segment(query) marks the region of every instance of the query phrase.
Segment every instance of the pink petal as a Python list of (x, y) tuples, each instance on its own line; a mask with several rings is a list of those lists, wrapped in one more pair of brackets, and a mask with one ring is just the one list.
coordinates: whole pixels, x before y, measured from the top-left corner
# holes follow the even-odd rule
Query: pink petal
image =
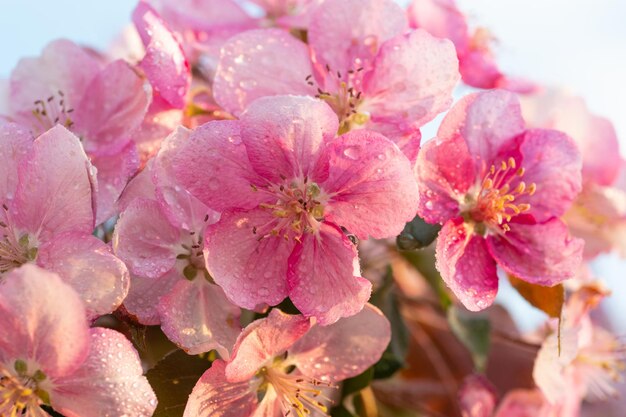
[(325, 149), (323, 160), (329, 167), (328, 179), (319, 185), (330, 197), (325, 208), (325, 219), (343, 227), (360, 238), (385, 238), (398, 235), (406, 223), (414, 217), (417, 209), (418, 190), (411, 164), (399, 148), (382, 135), (364, 130), (356, 130), (340, 137), (330, 143)]
[(468, 376), (464, 379), (463, 383), (459, 389), (459, 401), (461, 409), (461, 413), (463, 417), (492, 417), (496, 405), (497, 399), (495, 388), (483, 375), (474, 374)]
[(156, 200), (156, 193), (155, 186), (152, 179), (152, 169), (151, 167), (154, 160), (152, 158), (145, 168), (133, 177), (130, 180), (124, 188), (117, 202), (115, 211), (119, 213), (123, 212), (135, 198), (140, 198), (152, 200)]
[[(306, 44), (298, 40), (287, 32), (277, 29), (263, 29), (244, 32), (231, 38), (223, 45), (213, 87), (215, 99), (222, 107), (233, 114), (238, 115), (256, 99), (260, 97), (287, 94), (315, 95), (316, 91), (314, 87), (307, 84), (307, 77), (313, 74), (309, 50)], [(289, 64), (284, 66), (287, 56)]]
[(117, 153), (131, 141), (131, 133), (140, 126), (146, 113), (152, 97), (152, 92), (149, 84), (143, 79), (125, 62), (121, 60), (117, 60), (105, 67), (91, 82), (87, 88), (81, 100), (77, 105), (73, 114), (74, 124), (71, 129), (84, 140), (83, 144), (87, 153), (98, 155), (112, 155)]
[(326, 142), (334, 138), (338, 129), (337, 116), (325, 102), (310, 97), (298, 96), (277, 96), (261, 98), (255, 101), (241, 117), (241, 135), (247, 151), (250, 162), (257, 173), (264, 178), (275, 183), (282, 183), (284, 178), (304, 177), (311, 173)]
[(305, 234), (301, 243), (296, 246), (289, 260), (289, 270), (288, 275), (289, 295), (295, 306), (307, 317), (315, 317), (321, 325), (328, 325), (334, 323), (342, 317), (349, 317), (358, 313), (363, 307), (369, 298), (371, 291), (371, 283), (360, 276), (357, 251), (355, 245), (336, 227), (323, 223), (317, 234)]
[(184, 413), (184, 417), (196, 417), (200, 416), (223, 417), (247, 417), (251, 416), (257, 405), (257, 395), (250, 385), (248, 381), (239, 383), (232, 383), (227, 380), (225, 374), (226, 363), (219, 359), (214, 361), (210, 369), (205, 372), (195, 386), (188, 400)]
[(14, 204), (17, 212), (14, 217), (18, 226), (38, 237), (41, 242), (50, 240), (55, 235), (67, 232), (80, 232), (91, 234), (94, 224), (94, 201), (92, 167), (77, 137), (62, 126), (58, 125), (36, 139), (27, 158), (19, 168), (19, 181)]
[(510, 225), (511, 230), (500, 236), (488, 236), (487, 243), (491, 254), (505, 271), (519, 278), (535, 284), (551, 286), (574, 276), (582, 260), (584, 242), (580, 239), (570, 237), (567, 227), (560, 219), (553, 219), (541, 224), (525, 224), (520, 221), (514, 220)]
[(215, 32), (226, 31), (228, 27), (243, 30), (253, 24), (253, 20), (237, 2), (233, 0), (159, 0), (150, 2), (156, 4), (164, 19), (169, 23), (178, 31), (183, 32), (186, 30), (191, 30), (195, 32), (204, 32), (204, 35), (211, 35)]
[(309, 42), (315, 53), (316, 61), (323, 66), (329, 65), (331, 70), (343, 73), (355, 68), (355, 59), (361, 60), (356, 67), (364, 66), (368, 70), (382, 43), (404, 32), (408, 25), (404, 10), (392, 0), (326, 0), (313, 13), (308, 33)]
[(161, 142), (182, 124), (183, 120), (183, 111), (176, 109), (172, 109), (164, 100), (159, 97), (155, 97), (141, 126), (134, 134), (132, 139), (136, 143), (142, 164), (143, 165), (158, 152)]
[(220, 121), (208, 123), (191, 132), (180, 128), (168, 139), (168, 147), (172, 148), (173, 157), (171, 162), (177, 181), (188, 191), (206, 205), (216, 210), (221, 211), (231, 208), (243, 208), (250, 209), (256, 207), (266, 196), (261, 193), (254, 191), (252, 185), (260, 183), (260, 179), (253, 171), (239, 133), (240, 123), (235, 121)]
[(464, 196), (476, 181), (476, 174), (473, 160), (465, 142), (461, 136), (453, 136), (445, 139), (436, 138), (426, 143), (419, 152), (416, 165), (419, 193), (418, 214), (429, 223), (444, 223), (448, 220), (457, 216), (460, 211), (460, 205), (463, 201)]
[(94, 317), (110, 313), (120, 305), (128, 292), (130, 278), (126, 267), (122, 261), (114, 256), (110, 247), (92, 235), (88, 235), (76, 233), (66, 233), (58, 236), (40, 247), (37, 262), (41, 266), (59, 274), (65, 282), (71, 285), (85, 302), (87, 313), (90, 317)]
[(441, 38), (449, 39), (454, 43), (457, 50), (464, 51), (469, 47), (469, 43), (468, 28), (465, 17), (458, 9), (454, 0), (413, 0), (408, 9), (409, 22), (411, 27), (424, 29), (434, 36)]
[(83, 304), (76, 292), (55, 274), (27, 264), (6, 274), (0, 283), (0, 359), (2, 363), (19, 358), (35, 360), (47, 375), (55, 377), (68, 374), (80, 367), (87, 354), (89, 344), (88, 331)]
[[(29, 151), (32, 146), (33, 139), (27, 130), (19, 125), (11, 123), (4, 124), (0, 123), (0, 149), (3, 149), (0, 153), (0, 201), (5, 205), (13, 199), (18, 183), (18, 168)], [(0, 220), (6, 220), (4, 210), (0, 210)]]
[(160, 298), (170, 292), (176, 283), (182, 279), (179, 271), (174, 268), (158, 278), (147, 278), (134, 275), (131, 276), (129, 292), (123, 303), (123, 307), (128, 315), (137, 322), (146, 325), (157, 325), (161, 324), (161, 320), (159, 316), (158, 307)]
[(241, 330), (239, 323), (240, 309), (229, 302), (221, 288), (199, 277), (190, 282), (185, 279), (180, 280), (169, 293), (162, 297), (158, 308), (161, 320), (161, 327), (166, 336), (189, 354), (197, 354), (216, 349), (221, 358), (227, 359)]
[(92, 156), (91, 161), (97, 170), (97, 176), (98, 182), (96, 224), (100, 224), (109, 219), (116, 214), (116, 203), (128, 182), (138, 170), (139, 165), (139, 161), (135, 144), (131, 142), (118, 153), (110, 156)]
[[(548, 417), (552, 414), (547, 410), (549, 406), (545, 398), (539, 390), (527, 390), (517, 389), (509, 392), (502, 401), (494, 417)], [(567, 415), (562, 417), (575, 417)]]
[(490, 306), (493, 302), (498, 289), (498, 280), (496, 270), (496, 264), (489, 252), (485, 239), (469, 230), (462, 217), (446, 222), (439, 234), (436, 247), (436, 266), (446, 284), (467, 309), (473, 311), (480, 311)]
[(179, 43), (157, 12), (146, 2), (139, 2), (133, 13), (133, 20), (146, 49), (146, 54), (139, 65), (145, 73), (156, 93), (175, 108), (183, 108), (185, 104), (185, 97), (190, 86), (191, 76), (190, 66)]
[(581, 189), (581, 176), (582, 160), (580, 152), (573, 141), (566, 135), (558, 131), (539, 129), (532, 129), (527, 131), (521, 140), (520, 149), (523, 158), (521, 164), (526, 171), (521, 179), (527, 184), (536, 183), (536, 191), (532, 196), (526, 195), (516, 199), (515, 203), (527, 203), (532, 206), (529, 212), (538, 222), (542, 222), (554, 216), (561, 216), (569, 208)]
[(288, 360), (296, 365), (297, 369), (307, 376), (322, 380), (340, 381), (360, 374), (368, 368), (379, 359), (389, 343), (391, 335), (391, 329), (388, 321), (379, 309), (370, 304), (366, 304), (362, 311), (355, 315), (341, 320), (328, 326), (313, 326), (310, 331), (289, 349)]
[(458, 62), (454, 46), (450, 41), (435, 38), (423, 30), (417, 30), (408, 34), (398, 36), (386, 42), (381, 46), (380, 51), (373, 64), (373, 70), (365, 75), (363, 90), (365, 100), (361, 108), (371, 115), (368, 127), (395, 136), (418, 129), (441, 112), (449, 108), (452, 102), (452, 93), (459, 79)]
[(132, 273), (143, 277), (156, 278), (168, 272), (175, 264), (178, 253), (180, 241), (180, 231), (169, 222), (158, 202), (151, 200), (135, 199), (120, 216), (116, 226), (113, 238), (113, 248), (117, 256), (124, 261)]
[(310, 329), (310, 321), (300, 315), (288, 315), (277, 309), (273, 309), (267, 318), (256, 320), (245, 328), (239, 336), (233, 350), (230, 362), (226, 365), (226, 378), (232, 382), (241, 382), (252, 378), (256, 372), (275, 357), (283, 354)]
[(287, 260), (293, 249), (293, 243), (285, 240), (280, 236), (270, 236), (271, 223), (276, 219), (271, 213), (258, 209), (249, 211), (230, 211), (223, 213), (219, 222), (207, 228), (205, 236), (205, 253), (209, 271), (216, 283), (222, 287), (228, 298), (240, 307), (251, 309), (262, 303), (276, 305), (287, 296)]
[(445, 117), (439, 129), (437, 138), (446, 139), (460, 135), (466, 141), (469, 152), (476, 160), (477, 174), (485, 172), (491, 165), (503, 146), (513, 138), (522, 133), (524, 129), (524, 125), (518, 100), (514, 94), (500, 90), (494, 90), (485, 92), (468, 95), (455, 104)]
[(111, 416), (151, 416), (157, 406), (157, 399), (143, 372), (138, 354), (132, 345), (121, 333), (106, 328), (92, 328), (90, 331), (91, 345), (88, 357), (77, 372), (55, 381), (54, 388), (51, 394), (51, 406), (68, 417), (88, 417)]
[(10, 106), (14, 115), (20, 115), (29, 125), (40, 126), (31, 112), (35, 109), (34, 100), (46, 100), (52, 96), (60, 100), (59, 91), (61, 91), (67, 109), (76, 108), (89, 84), (100, 70), (98, 61), (79, 46), (68, 40), (55, 40), (47, 45), (38, 58), (23, 58), (12, 72), (10, 82)]

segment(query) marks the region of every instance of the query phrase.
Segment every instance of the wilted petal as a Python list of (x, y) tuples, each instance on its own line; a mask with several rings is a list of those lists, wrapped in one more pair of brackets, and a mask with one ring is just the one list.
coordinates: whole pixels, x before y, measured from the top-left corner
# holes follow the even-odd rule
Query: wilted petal
[(535, 284), (551, 286), (574, 276), (582, 260), (584, 242), (580, 239), (570, 237), (567, 227), (561, 220), (555, 218), (540, 224), (527, 224), (515, 220), (509, 224), (511, 230), (501, 235), (495, 235), (487, 237), (487, 242), (490, 252), (502, 268), (509, 273), (519, 278)]
[(191, 282), (185, 279), (181, 279), (170, 292), (161, 298), (159, 306), (159, 312), (161, 320), (161, 328), (168, 338), (190, 354), (197, 354), (216, 349), (221, 358), (228, 359), (230, 352), (241, 329), (239, 322), (240, 309), (229, 302), (221, 288), (208, 282), (203, 277), (199, 276)]
[(221, 286), (230, 300), (240, 307), (251, 309), (262, 303), (276, 305), (287, 296), (287, 260), (293, 249), (294, 243), (287, 241), (281, 236), (274, 236), (270, 234), (271, 225), (275, 218), (271, 213), (258, 209), (249, 211), (231, 211), (223, 213), (219, 222), (207, 228), (205, 236), (205, 250), (208, 269), (217, 284)]
[(387, 347), (391, 336), (391, 329), (388, 321), (379, 309), (370, 304), (366, 304), (362, 311), (353, 316), (342, 319), (335, 323), (328, 326), (313, 326), (310, 331), (290, 348), (287, 360), (294, 363), (303, 374), (317, 379), (339, 381), (358, 375), (378, 360)]
[(255, 101), (241, 117), (241, 135), (254, 170), (261, 176), (275, 183), (282, 183), (284, 178), (303, 177), (309, 175), (313, 170), (325, 144), (334, 138), (338, 129), (337, 116), (325, 102), (310, 97), (300, 96), (277, 96), (261, 98)]
[(192, 392), (189, 397), (184, 413), (184, 417), (196, 417), (200, 416), (223, 417), (246, 417), (251, 416), (257, 405), (257, 395), (250, 385), (248, 381), (237, 383), (232, 383), (227, 380), (225, 374), (226, 363), (222, 360), (218, 359), (212, 363), (211, 368), (207, 370), (196, 384)]
[(157, 399), (143, 372), (138, 354), (132, 345), (121, 333), (106, 328), (91, 328), (90, 333), (91, 343), (89, 355), (78, 371), (64, 378), (56, 380), (51, 395), (51, 403), (54, 409), (69, 417), (91, 417), (128, 415), (137, 416), (151, 416), (157, 406)]
[(278, 309), (273, 309), (267, 318), (254, 321), (241, 332), (233, 349), (231, 360), (226, 367), (226, 376), (229, 381), (234, 382), (244, 381), (253, 377), (256, 372), (266, 364), (266, 362), (285, 352), (308, 331), (311, 325), (309, 320), (301, 315), (291, 315), (284, 313)]
[[(244, 32), (231, 38), (222, 46), (220, 59), (213, 86), (215, 99), (222, 107), (237, 116), (257, 98), (283, 94), (291, 94), (312, 95), (316, 94), (315, 88), (307, 83), (307, 77), (313, 73), (308, 46), (285, 31), (277, 29), (264, 29)], [(289, 58), (286, 66), (285, 58)]]
[(446, 284), (468, 310), (479, 311), (489, 307), (493, 302), (498, 289), (498, 280), (496, 270), (496, 264), (489, 252), (484, 238), (472, 232), (464, 222), (462, 217), (446, 222), (439, 234), (436, 249), (437, 268)]
[(364, 66), (368, 70), (382, 43), (403, 32), (408, 25), (404, 10), (392, 0), (327, 0), (316, 9), (312, 16), (308, 34), (309, 42), (315, 53), (315, 58), (322, 66), (329, 65), (331, 69), (345, 74), (349, 69), (355, 69), (355, 59), (361, 59), (356, 67)]
[(363, 239), (370, 237), (377, 238), (391, 237), (399, 234), (404, 227), (405, 223), (414, 217), (417, 209), (417, 186), (411, 165), (406, 157), (395, 144), (379, 134), (363, 130), (356, 130), (333, 140), (324, 151), (322, 163), (328, 164), (328, 178), (319, 185), (330, 196), (324, 212), (326, 220), (344, 227), (350, 232)]
[(57, 236), (40, 248), (37, 263), (43, 267), (59, 274), (65, 282), (71, 285), (77, 292), (85, 303), (87, 314), (92, 317), (110, 313), (116, 309), (127, 295), (129, 286), (129, 276), (127, 268), (121, 260), (114, 256), (110, 247), (92, 235), (73, 233), (68, 233)]
[(35, 360), (49, 376), (67, 375), (80, 367), (87, 354), (89, 346), (88, 330), (83, 303), (75, 291), (55, 274), (41, 269), (33, 265), (24, 265), (2, 277), (0, 286), (0, 361), (5, 362), (11, 359), (19, 358)]
[(14, 216), (15, 221), (18, 226), (38, 237), (41, 242), (48, 241), (55, 235), (67, 232), (80, 232), (91, 234), (94, 226), (94, 202), (95, 196), (93, 188), (92, 167), (77, 137), (62, 126), (58, 125), (36, 139), (31, 150), (19, 170), (19, 182), (15, 198), (14, 206), (17, 212)]
[(448, 40), (437, 39), (422, 30), (417, 30), (408, 34), (398, 36), (384, 43), (374, 62), (372, 71), (366, 74), (363, 89), (365, 100), (361, 108), (371, 115), (368, 127), (396, 137), (419, 128), (449, 107), (452, 102), (452, 92), (459, 79), (458, 64), (454, 47)]
[(360, 276), (357, 251), (355, 245), (336, 227), (323, 223), (317, 234), (304, 234), (301, 244), (296, 246), (289, 260), (289, 295), (295, 306), (307, 317), (315, 317), (321, 325), (328, 325), (334, 323), (343, 317), (349, 317), (359, 312), (368, 300), (371, 292), (371, 283)]

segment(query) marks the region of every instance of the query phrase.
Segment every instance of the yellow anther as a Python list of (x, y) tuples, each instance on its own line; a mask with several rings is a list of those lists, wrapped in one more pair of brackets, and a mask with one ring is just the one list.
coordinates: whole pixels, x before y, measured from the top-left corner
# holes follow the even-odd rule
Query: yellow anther
[(531, 206), (530, 204), (520, 204), (516, 207), (522, 212), (524, 212), (530, 210)]
[(519, 183), (515, 190), (515, 194), (516, 193), (520, 194), (523, 193), (526, 187), (526, 185), (523, 181)]
[(507, 169), (507, 163), (504, 161), (502, 161), (501, 164), (501, 170), (503, 170), (503, 171)]
[(524, 175), (525, 173), (525, 168), (521, 167), (521, 169), (520, 167), (516, 173), (516, 175), (520, 176), (520, 177)]
[(493, 180), (490, 178), (486, 178), (483, 182), (483, 188), (487, 190), (493, 188)]
[(532, 196), (535, 193), (536, 189), (536, 185), (535, 183), (531, 183), (528, 188), (528, 195)]
[(516, 167), (516, 163), (514, 158), (509, 156), (508, 163), (509, 168), (514, 169)]

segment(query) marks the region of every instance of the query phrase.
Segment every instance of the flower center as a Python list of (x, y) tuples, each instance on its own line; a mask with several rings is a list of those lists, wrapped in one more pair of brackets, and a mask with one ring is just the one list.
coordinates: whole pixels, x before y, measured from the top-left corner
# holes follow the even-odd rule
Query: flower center
[[(339, 71), (334, 71), (326, 64), (326, 73), (324, 76), (324, 88), (318, 87), (318, 93), (316, 97), (327, 102), (339, 117), (340, 123), (338, 134), (342, 134), (347, 132), (357, 125), (363, 125), (369, 121), (369, 115), (363, 112), (359, 112), (358, 108), (363, 100), (361, 90), (363, 67), (352, 69), (343, 74)], [(309, 85), (314, 86), (313, 76), (309, 75), (305, 80)]]
[(316, 415), (328, 416), (329, 410), (332, 400), (325, 395), (322, 388), (338, 388), (330, 383), (307, 377), (296, 372), (293, 366), (285, 366), (285, 364), (281, 359), (277, 358), (272, 366), (265, 367), (260, 370), (258, 375), (263, 381), (259, 388), (261, 390), (267, 390), (269, 384), (274, 389), (281, 404), (282, 411), (285, 416), (291, 415), (299, 417), (308, 417), (312, 415)]
[[(17, 238), (18, 234), (14, 232), (10, 226), (2, 221), (0, 221), (0, 277), (7, 272), (24, 264), (35, 260), (37, 256), (38, 250), (32, 243), (28, 234), (24, 234)], [(7, 212), (7, 206), (3, 204), (3, 209)]]
[(463, 214), (465, 218), (494, 229), (501, 230), (505, 232), (510, 230), (509, 223), (514, 216), (527, 211), (531, 208), (530, 204), (524, 203), (519, 203), (515, 201), (524, 195), (534, 195), (537, 186), (533, 183), (528, 185), (520, 179), (524, 174), (524, 168), (517, 169), (515, 160), (511, 157), (506, 162), (502, 161), (499, 167), (492, 165), (483, 181), (474, 202), (468, 211)]
[(0, 364), (0, 416), (21, 416), (44, 417), (48, 415), (38, 405), (42, 403), (49, 403), (49, 396), (47, 392), (40, 388), (40, 384), (47, 379), (46, 375), (42, 371), (38, 370), (29, 375), (27, 363), (21, 360), (16, 360), (12, 370), (10, 368)]
[(597, 399), (605, 399), (614, 394), (614, 389), (612, 383), (622, 381), (621, 375), (626, 368), (626, 346), (617, 339), (611, 337), (599, 346), (590, 347), (581, 351), (575, 360), (582, 365), (586, 365), (586, 374), (588, 377), (588, 387), (591, 397)]
[[(203, 253), (203, 247), (204, 243), (203, 234), (195, 231), (190, 231), (188, 234), (188, 239), (180, 245), (180, 251), (176, 258), (177, 260), (177, 266), (182, 272), (185, 278), (192, 281), (200, 274), (208, 281), (212, 283), (214, 282), (207, 270)], [(205, 223), (209, 220), (209, 216), (205, 215)]]
[[(271, 212), (277, 220), (269, 232), (261, 237), (272, 236), (281, 236), (287, 240), (294, 239), (298, 242), (304, 233), (315, 233), (324, 217), (324, 202), (326, 198), (317, 184), (313, 182), (309, 182), (306, 176), (303, 180), (296, 179), (287, 184), (277, 185), (273, 184), (268, 187), (266, 191), (277, 197), (276, 203), (262, 203), (260, 207)], [(257, 234), (259, 230), (255, 227), (252, 232)]]
[(45, 101), (41, 99), (34, 101), (34, 108), (32, 112), (36, 120), (36, 124), (33, 126), (36, 137), (53, 127), (57, 124), (61, 124), (68, 129), (74, 124), (70, 117), (72, 112), (75, 111), (71, 108), (67, 108), (63, 91), (58, 90), (57, 94), (50, 95)]

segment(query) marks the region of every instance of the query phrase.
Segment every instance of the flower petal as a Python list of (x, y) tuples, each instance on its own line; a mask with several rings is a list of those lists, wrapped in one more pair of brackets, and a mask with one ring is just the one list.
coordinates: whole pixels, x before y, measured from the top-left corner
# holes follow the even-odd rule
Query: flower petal
[(80, 367), (88, 352), (89, 344), (88, 327), (82, 301), (73, 289), (52, 272), (45, 271), (33, 265), (27, 264), (4, 275), (0, 284), (0, 360), (4, 363), (9, 360), (19, 358), (35, 360), (49, 376), (61, 376), (72, 372)]
[(90, 333), (91, 343), (89, 355), (78, 371), (66, 377), (55, 380), (54, 388), (51, 394), (51, 406), (68, 417), (97, 417), (105, 415), (115, 416), (119, 415), (146, 416), (152, 415), (157, 405), (157, 399), (143, 372), (138, 354), (132, 345), (121, 333), (106, 328), (91, 328)]
[(41, 242), (49, 241), (55, 235), (70, 231), (91, 234), (94, 226), (94, 203), (95, 195), (93, 188), (92, 167), (77, 137), (62, 126), (57, 125), (36, 139), (30, 152), (19, 170), (19, 181), (14, 202), (16, 211), (14, 218), (18, 226), (38, 237)]
[(55, 239), (40, 247), (37, 262), (41, 266), (57, 273), (76, 290), (85, 303), (88, 316), (94, 317), (110, 313), (120, 305), (128, 292), (130, 278), (126, 267), (122, 261), (114, 256), (110, 247), (92, 235), (88, 235), (76, 233), (66, 233), (55, 237)]
[(436, 247), (436, 266), (446, 284), (467, 309), (473, 311), (480, 311), (490, 306), (493, 302), (498, 289), (498, 279), (496, 269), (496, 264), (489, 252), (484, 238), (469, 231), (462, 218), (456, 218), (445, 223), (439, 234)]
[(403, 229), (405, 224), (413, 218), (417, 210), (418, 189), (411, 165), (399, 148), (382, 135), (364, 130), (358, 130), (344, 135), (331, 142), (324, 151), (322, 163), (328, 164), (328, 178), (319, 185), (330, 197), (325, 208), (326, 220), (344, 227), (350, 232), (362, 239), (372, 238), (385, 238), (398, 235)]
[[(215, 100), (225, 109), (233, 114), (238, 115), (256, 99), (260, 97), (287, 94), (316, 95), (316, 89), (307, 83), (307, 77), (313, 74), (309, 50), (306, 44), (300, 41), (284, 30), (274, 29), (258, 29), (244, 32), (231, 38), (222, 46), (220, 59), (213, 86)], [(289, 64), (284, 66), (287, 56)]]
[(309, 43), (314, 51), (317, 62), (323, 66), (328, 65), (334, 71), (339, 71), (344, 74), (354, 66), (356, 59), (360, 59), (359, 67), (363, 66), (368, 69), (380, 46), (387, 40), (404, 32), (408, 25), (404, 10), (392, 0), (327, 0), (314, 11), (308, 33)]
[(464, 51), (469, 47), (469, 42), (468, 29), (465, 17), (457, 8), (454, 0), (412, 0), (412, 1), (407, 11), (411, 27), (424, 29), (434, 36), (441, 38), (450, 39), (454, 44), (457, 50)]
[(240, 382), (252, 378), (258, 370), (275, 357), (284, 353), (297, 341), (308, 332), (311, 325), (309, 320), (301, 315), (291, 315), (284, 313), (278, 309), (273, 309), (266, 318), (254, 321), (243, 330), (239, 336), (233, 350), (230, 362), (226, 365), (226, 378), (232, 382)]
[(141, 125), (151, 100), (152, 92), (149, 84), (132, 69), (129, 64), (121, 60), (117, 60), (108, 65), (92, 80), (74, 111), (72, 129), (79, 137), (83, 138), (83, 145), (87, 153), (98, 155), (111, 155), (116, 154), (131, 141), (131, 133)]
[(248, 381), (240, 383), (232, 383), (227, 380), (225, 374), (226, 363), (222, 360), (218, 359), (212, 363), (211, 368), (206, 371), (194, 387), (192, 392), (189, 397), (183, 416), (188, 417), (208, 416), (215, 417), (248, 417), (252, 415), (257, 405), (257, 394), (252, 389)]
[(336, 227), (323, 222), (318, 234), (305, 234), (301, 243), (296, 246), (289, 260), (288, 282), (289, 288), (289, 295), (295, 306), (307, 317), (315, 317), (321, 325), (328, 325), (334, 323), (343, 317), (349, 317), (358, 313), (363, 307), (369, 298), (371, 291), (371, 283), (360, 276), (357, 251), (355, 245)]
[(380, 359), (390, 341), (391, 331), (389, 322), (378, 308), (370, 304), (366, 304), (362, 311), (355, 315), (342, 319), (335, 323), (328, 326), (313, 326), (310, 331), (289, 349), (288, 358), (306, 376), (324, 380), (340, 381), (360, 374)]
[(458, 62), (453, 44), (449, 40), (435, 38), (423, 30), (417, 30), (408, 34), (398, 36), (384, 43), (373, 64), (373, 70), (365, 75), (363, 89), (364, 101), (362, 109), (370, 113), (370, 122), (367, 127), (394, 137), (409, 133), (414, 130), (418, 129), (441, 112), (449, 108), (452, 102), (452, 93), (459, 79)]
[(284, 178), (304, 177), (312, 172), (325, 144), (335, 137), (338, 127), (337, 116), (325, 102), (310, 97), (298, 96), (275, 96), (261, 98), (252, 103), (241, 117), (241, 134), (250, 162), (257, 173), (264, 178), (275, 183), (282, 183)]
[[(6, 204), (14, 198), (18, 182), (18, 168), (32, 146), (33, 139), (26, 129), (17, 124), (9, 123), (4, 124), (0, 123), (0, 149), (3, 149), (0, 153), (0, 200), (1, 204)], [(4, 210), (0, 210), (0, 220), (6, 220)]]
[(256, 207), (266, 196), (254, 191), (252, 185), (259, 184), (260, 180), (250, 165), (245, 147), (241, 140), (239, 129), (240, 123), (236, 121), (221, 121), (208, 123), (191, 132), (180, 128), (168, 138), (166, 146), (172, 149), (173, 156), (171, 162), (177, 181), (194, 196), (209, 207), (218, 211), (222, 211), (232, 208), (241, 208), (250, 209)]
[(463, 417), (492, 417), (497, 401), (497, 395), (494, 387), (485, 376), (477, 374), (472, 374), (464, 378), (463, 383), (459, 389), (458, 395)]
[(208, 269), (215, 282), (222, 287), (228, 298), (241, 308), (254, 309), (258, 304), (265, 303), (275, 306), (287, 296), (287, 260), (293, 249), (293, 243), (287, 241), (280, 236), (270, 235), (271, 224), (276, 218), (270, 213), (257, 209), (249, 211), (230, 211), (223, 213), (219, 222), (207, 228), (205, 236), (205, 252)]
[(541, 224), (526, 224), (516, 219), (509, 224), (511, 230), (500, 236), (488, 236), (487, 241), (490, 252), (500, 266), (507, 272), (519, 278), (535, 284), (551, 286), (574, 276), (582, 260), (584, 242), (580, 239), (570, 237), (567, 227), (560, 219), (553, 219)]
[(228, 359), (231, 350), (241, 330), (239, 323), (240, 309), (228, 301), (222, 289), (218, 286), (210, 283), (200, 276), (191, 282), (185, 279), (179, 281), (170, 292), (161, 298), (158, 309), (161, 320), (161, 327), (166, 336), (189, 354), (197, 354), (216, 349), (221, 358)]
[(131, 275), (130, 286), (128, 294), (123, 303), (123, 306), (127, 313), (136, 321), (145, 325), (159, 325), (161, 322), (158, 311), (159, 301), (161, 297), (169, 293), (172, 289), (182, 278), (180, 272), (175, 268), (156, 278), (148, 278), (135, 275)]

